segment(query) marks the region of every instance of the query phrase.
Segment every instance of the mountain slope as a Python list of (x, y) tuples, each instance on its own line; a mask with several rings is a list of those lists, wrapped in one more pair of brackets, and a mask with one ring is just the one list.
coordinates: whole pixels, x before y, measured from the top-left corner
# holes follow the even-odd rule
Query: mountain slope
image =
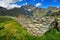
[[(36, 37), (29, 34), (26, 30), (27, 29), (22, 28), (22, 26), (16, 22), (16, 21), (9, 18), (8, 18), (1, 16), (0, 17), (0, 21), (3, 21), (1, 22), (0, 23), (0, 28), (3, 27), (4, 27), (4, 28), (0, 30), (0, 40), (59, 40), (60, 38), (60, 32), (59, 32), (55, 29), (52, 30), (41, 37)], [(13, 26), (12, 27), (12, 25), (13, 25)]]

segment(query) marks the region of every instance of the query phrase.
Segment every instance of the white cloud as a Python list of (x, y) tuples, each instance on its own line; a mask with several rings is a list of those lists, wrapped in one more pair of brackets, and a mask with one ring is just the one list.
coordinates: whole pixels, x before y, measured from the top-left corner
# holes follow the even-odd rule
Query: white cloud
[(38, 7), (43, 4), (39, 3), (38, 3), (34, 6)]
[(22, 4), (25, 5), (27, 5), (27, 3)]
[(59, 8), (59, 6), (56, 7)]
[(7, 7), (8, 3), (7, 5), (4, 3), (0, 2), (0, 6), (5, 7)]
[[(16, 3), (18, 1), (23, 1), (21, 0), (0, 0), (0, 6), (1, 6), (5, 8), (9, 9), (13, 7), (20, 7), (16, 4), (13, 3)], [(9, 4), (12, 3), (14, 4)]]
[(15, 0), (0, 0), (0, 2), (8, 3), (12, 3), (17, 1)]
[(8, 6), (10, 7), (6, 9), (11, 9), (16, 7), (20, 8), (18, 7), (21, 7), (21, 5), (13, 4)]

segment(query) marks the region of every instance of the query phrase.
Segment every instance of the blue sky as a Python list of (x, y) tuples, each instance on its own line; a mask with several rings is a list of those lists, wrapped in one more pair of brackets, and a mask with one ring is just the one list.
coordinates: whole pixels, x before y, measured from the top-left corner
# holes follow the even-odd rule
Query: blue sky
[(0, 0), (0, 6), (1, 6), (5, 8), (10, 9), (16, 7), (21, 7), (23, 5), (27, 5), (31, 4), (35, 6), (36, 7), (46, 8), (50, 6), (56, 7), (60, 7), (60, 0)]
[(19, 5), (24, 5), (22, 4), (27, 3), (27, 5), (31, 4), (35, 6), (36, 6), (37, 3), (39, 3), (41, 4), (37, 7), (40, 7), (45, 8), (49, 6), (60, 7), (60, 0), (23, 0), (19, 2), (16, 3)]

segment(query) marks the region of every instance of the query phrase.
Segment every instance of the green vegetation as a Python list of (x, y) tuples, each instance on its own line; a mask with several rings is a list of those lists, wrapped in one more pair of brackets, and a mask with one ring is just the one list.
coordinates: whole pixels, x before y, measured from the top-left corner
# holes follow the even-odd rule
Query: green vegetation
[(27, 33), (26, 29), (25, 29), (18, 23), (14, 20), (3, 16), (0, 16), (0, 40), (60, 40), (60, 32), (57, 31), (57, 29), (54, 29), (49, 32), (48, 32), (44, 35), (41, 37), (35, 37), (31, 35), (28, 33)]

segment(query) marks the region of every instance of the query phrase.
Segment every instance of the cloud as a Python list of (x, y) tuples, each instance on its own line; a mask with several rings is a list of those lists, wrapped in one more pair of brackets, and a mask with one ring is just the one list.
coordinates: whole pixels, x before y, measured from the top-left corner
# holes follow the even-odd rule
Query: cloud
[(25, 5), (27, 5), (27, 3), (22, 4)]
[(7, 6), (4, 2), (0, 2), (0, 6), (3, 7), (7, 7), (8, 3)]
[(17, 1), (15, 0), (0, 0), (0, 2), (8, 3), (12, 3)]
[[(18, 1), (24, 1), (22, 0), (0, 0), (0, 6), (8, 9), (15, 7), (20, 7), (16, 4), (13, 3), (16, 3)], [(11, 4), (12, 3), (14, 4)]]
[(56, 7), (59, 8), (59, 6)]
[(13, 4), (8, 6), (10, 7), (6, 9), (11, 9), (16, 7), (20, 8), (18, 7), (21, 7), (21, 5)]
[(34, 6), (38, 7), (43, 4), (39, 3), (38, 3)]

